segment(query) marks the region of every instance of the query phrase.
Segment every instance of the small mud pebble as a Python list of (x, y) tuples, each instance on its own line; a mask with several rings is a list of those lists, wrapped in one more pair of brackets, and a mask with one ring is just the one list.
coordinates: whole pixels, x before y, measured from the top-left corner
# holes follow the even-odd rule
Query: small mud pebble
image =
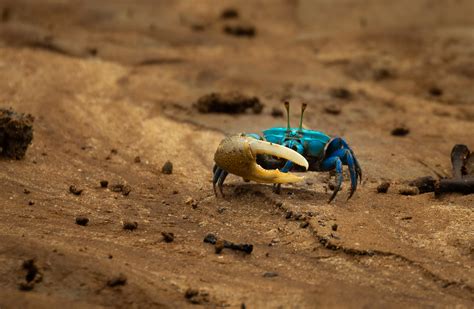
[(404, 127), (397, 127), (392, 130), (391, 133), (392, 136), (396, 136), (403, 137), (409, 134), (410, 132), (410, 130), (408, 128)]
[(263, 105), (260, 101), (259, 98), (245, 95), (238, 92), (229, 92), (227, 93), (212, 93), (202, 96), (198, 100), (193, 106), (201, 113), (213, 113), (236, 114), (242, 114), (246, 113), (250, 110), (254, 114), (260, 114), (263, 109)]
[(274, 272), (265, 272), (263, 275), (264, 278), (270, 278), (277, 277), (278, 275), (278, 273)]
[(173, 242), (175, 237), (174, 234), (175, 233), (167, 232), (161, 232), (162, 237), (163, 235), (163, 240), (168, 243)]
[(114, 155), (118, 154), (118, 150), (116, 149), (111, 149), (110, 153)]
[(230, 25), (225, 25), (223, 29), (224, 33), (230, 35), (238, 37), (244, 37), (251, 38), (255, 36), (256, 34), (256, 29), (253, 25), (237, 24), (228, 24)]
[(438, 97), (443, 95), (443, 90), (441, 88), (434, 86), (435, 87), (431, 87), (428, 91), (431, 96)]
[(133, 221), (124, 221), (123, 224), (123, 228), (124, 230), (128, 230), (132, 231), (137, 229), (138, 227), (138, 223), (135, 221), (131, 222)]
[(340, 107), (336, 105), (329, 105), (324, 108), (324, 112), (331, 115), (337, 115), (341, 114), (342, 111)]
[(333, 224), (331, 227), (331, 228), (333, 231), (337, 231), (338, 227), (338, 225), (337, 224)]
[(379, 68), (373, 71), (373, 79), (377, 81), (380, 81), (393, 78), (395, 75), (393, 71), (387, 68)]
[(309, 226), (309, 222), (305, 221), (306, 222), (302, 222), (300, 225), (300, 228), (307, 228)]
[(400, 188), (399, 193), (402, 195), (410, 196), (417, 195), (420, 193), (418, 188), (416, 187), (407, 186), (405, 187)]
[(28, 205), (32, 206), (36, 203), (34, 201), (30, 200), (28, 203)]
[(24, 194), (30, 194), (31, 192), (31, 191), (25, 188), (23, 191)]
[(80, 189), (78, 188), (74, 185), (70, 185), (69, 190), (72, 194), (77, 195), (81, 195), (81, 194), (83, 191), (83, 189)]
[(221, 13), (221, 19), (235, 19), (239, 17), (239, 12), (234, 8), (225, 8)]
[(279, 108), (274, 107), (271, 112), (271, 116), (275, 118), (282, 118), (284, 115), (283, 111)]
[(127, 283), (127, 277), (123, 274), (119, 274), (118, 276), (114, 277), (107, 281), (107, 283), (106, 283), (108, 287), (112, 287), (123, 286)]
[(343, 100), (348, 100), (352, 99), (353, 95), (352, 94), (348, 89), (340, 87), (341, 88), (331, 88), (329, 91), (329, 93), (332, 97)]
[(187, 289), (184, 295), (185, 297), (190, 303), (195, 304), (204, 304), (209, 302), (209, 293), (206, 291), (200, 291), (196, 289), (188, 288), (190, 289)]
[(141, 159), (140, 156), (136, 156), (134, 159), (134, 162), (137, 163), (141, 163)]
[(101, 180), (100, 183), (100, 187), (103, 188), (107, 188), (109, 183), (107, 180)]
[(383, 182), (377, 186), (377, 192), (380, 193), (387, 193), (390, 186), (390, 183), (388, 182)]
[(85, 226), (89, 223), (89, 219), (87, 217), (83, 216), (77, 216), (75, 220), (76, 224), (80, 225), (81, 226)]
[(31, 143), (33, 138), (33, 126), (34, 118), (32, 115), (28, 114), (17, 113), (10, 109), (0, 108), (0, 156), (15, 159), (22, 159), (25, 155), (28, 147)]
[(163, 165), (161, 170), (163, 174), (172, 174), (173, 170), (173, 166), (172, 162), (168, 161), (166, 161), (164, 165)]
[(194, 209), (197, 209), (198, 205), (198, 201), (197, 201), (194, 199), (190, 197), (188, 197), (185, 202), (188, 205), (192, 205), (190, 206)]
[(123, 196), (128, 196), (132, 189), (130, 185), (126, 184), (115, 184), (111, 186), (110, 189), (113, 192), (117, 192), (117, 193), (121, 192)]
[(412, 216), (404, 216), (406, 217), (402, 217), (401, 220), (411, 220), (412, 218)]

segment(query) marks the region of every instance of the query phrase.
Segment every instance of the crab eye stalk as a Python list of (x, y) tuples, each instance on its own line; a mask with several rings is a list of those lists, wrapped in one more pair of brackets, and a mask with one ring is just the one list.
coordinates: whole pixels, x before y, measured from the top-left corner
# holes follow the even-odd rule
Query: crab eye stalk
[(290, 122), (290, 110), (289, 108), (290, 106), (288, 101), (285, 101), (284, 104), (287, 114), (287, 130), (289, 131), (291, 129)]
[(300, 122), (299, 127), (299, 131), (302, 131), (303, 119), (304, 112), (307, 106), (307, 103), (302, 103), (301, 110)]

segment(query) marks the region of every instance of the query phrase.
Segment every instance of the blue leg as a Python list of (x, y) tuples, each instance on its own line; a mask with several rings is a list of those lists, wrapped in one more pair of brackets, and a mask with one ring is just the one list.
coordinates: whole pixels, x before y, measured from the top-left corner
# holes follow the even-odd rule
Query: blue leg
[(220, 192), (222, 196), (223, 198), (224, 196), (224, 194), (222, 188), (223, 184), (225, 180), (228, 175), (228, 172), (224, 170), (222, 170), (224, 171), (220, 174), (217, 185)]
[(332, 156), (332, 157), (327, 158), (322, 162), (321, 167), (323, 171), (329, 171), (335, 169), (336, 171), (336, 186), (333, 193), (328, 202), (329, 203), (334, 199), (341, 187), (343, 179), (342, 170), (342, 162), (340, 158), (336, 156)]
[(216, 185), (219, 179), (219, 178), (224, 171), (216, 165), (214, 165), (213, 172), (213, 188), (215, 195), (216, 196), (217, 196)]
[[(328, 146), (326, 150), (327, 158), (323, 162), (321, 166), (322, 170), (331, 170), (336, 168), (336, 173), (339, 178), (339, 174), (337, 170), (337, 163), (334, 162), (333, 158), (339, 158), (341, 164), (347, 165), (349, 168), (351, 183), (351, 188), (350, 193), (348, 199), (352, 197), (357, 188), (358, 177), (361, 182), (362, 174), (360, 166), (352, 151), (347, 143), (341, 138), (334, 138)], [(338, 186), (334, 192), (330, 200), (331, 201), (335, 196), (340, 187)]]

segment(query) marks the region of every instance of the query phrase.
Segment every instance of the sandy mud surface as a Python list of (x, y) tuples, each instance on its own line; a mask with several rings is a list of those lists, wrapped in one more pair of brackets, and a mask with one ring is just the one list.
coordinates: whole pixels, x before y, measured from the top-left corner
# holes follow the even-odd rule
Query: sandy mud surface
[[(23, 160), (3, 158), (0, 162), (0, 308), (84, 308), (103, 307), (144, 308), (166, 307), (295, 308), (328, 307), (443, 307), (472, 308), (474, 304), (474, 195), (450, 194), (437, 198), (432, 194), (400, 195), (407, 182), (421, 176), (451, 177), (450, 151), (455, 143), (474, 148), (474, 25), (472, 1), (357, 1), (232, 1), (5, 1), (0, 1), (0, 106), (34, 116), (34, 138)], [(271, 186), (245, 182), (231, 175), (224, 186), (225, 198), (213, 196), (211, 177), (214, 151), (224, 135), (285, 125), (281, 100), (291, 100), (291, 122), (298, 124), (300, 102), (309, 103), (303, 126), (346, 138), (363, 167), (363, 182), (349, 201), (347, 173), (343, 189), (332, 204), (327, 204), (333, 180), (328, 173), (306, 173), (302, 183), (283, 186), (281, 194), (274, 194)], [(252, 105), (241, 114), (201, 113), (194, 104), (210, 93), (233, 93), (258, 99), (262, 108)], [(236, 243), (254, 245), (251, 254), (225, 249), (218, 253), (213, 245), (202, 241), (210, 233)], [(377, 193), (378, 184), (390, 182), (388, 193)]]

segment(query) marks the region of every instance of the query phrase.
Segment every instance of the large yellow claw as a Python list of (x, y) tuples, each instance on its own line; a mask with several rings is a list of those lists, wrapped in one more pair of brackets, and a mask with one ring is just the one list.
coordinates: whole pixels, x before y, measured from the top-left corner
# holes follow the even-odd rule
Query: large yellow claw
[(258, 165), (256, 161), (258, 154), (262, 154), (274, 156), (288, 160), (298, 165), (308, 168), (308, 163), (306, 159), (297, 152), (289, 148), (279, 145), (255, 139), (242, 134), (224, 138), (218, 147), (214, 156), (214, 161), (219, 168), (225, 171), (242, 177), (246, 180), (250, 180), (262, 183), (289, 183), (301, 181), (303, 178), (290, 173), (283, 173), (278, 170), (267, 170)]

